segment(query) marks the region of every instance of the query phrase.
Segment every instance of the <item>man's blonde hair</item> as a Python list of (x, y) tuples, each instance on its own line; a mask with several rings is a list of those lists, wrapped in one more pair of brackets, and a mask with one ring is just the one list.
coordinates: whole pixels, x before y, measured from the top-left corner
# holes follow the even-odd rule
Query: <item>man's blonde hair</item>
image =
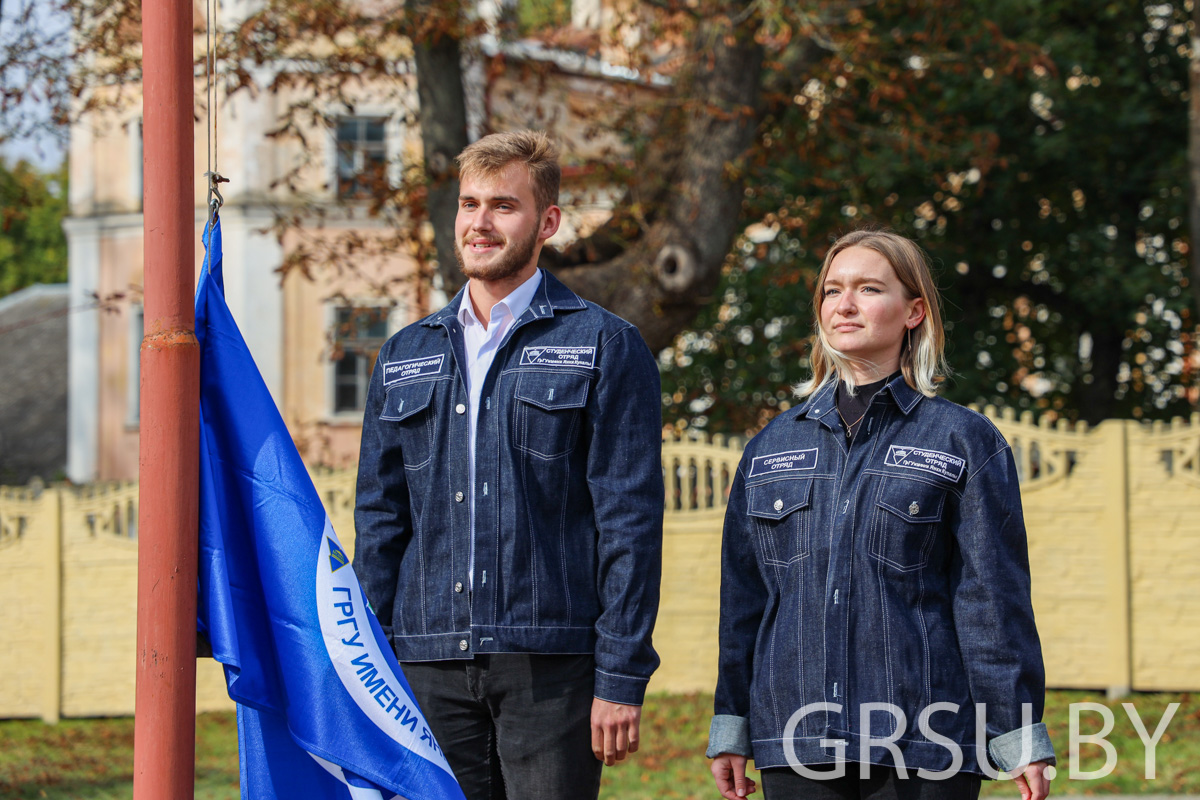
[(523, 163), (528, 169), (538, 213), (542, 212), (558, 202), (561, 172), (558, 162), (559, 152), (557, 145), (544, 131), (524, 130), (491, 134), (480, 139), (465, 148), (456, 160), (460, 170), (460, 180), (468, 177), (486, 179), (493, 178), (512, 163)]
[(820, 324), (825, 280), (834, 259), (841, 252), (855, 246), (867, 248), (881, 255), (891, 266), (910, 300), (919, 297), (924, 301), (925, 315), (920, 325), (906, 333), (901, 347), (900, 366), (904, 378), (910, 386), (928, 396), (934, 396), (938, 386), (949, 372), (944, 356), (945, 338), (938, 291), (926, 252), (914, 241), (888, 230), (863, 229), (840, 236), (827, 253), (817, 280), (813, 300), (815, 334), (811, 358), (812, 374), (809, 380), (796, 387), (796, 396), (803, 397), (813, 393), (829, 380), (841, 379), (853, 393), (856, 384), (850, 366), (851, 358), (832, 347), (825, 337)]

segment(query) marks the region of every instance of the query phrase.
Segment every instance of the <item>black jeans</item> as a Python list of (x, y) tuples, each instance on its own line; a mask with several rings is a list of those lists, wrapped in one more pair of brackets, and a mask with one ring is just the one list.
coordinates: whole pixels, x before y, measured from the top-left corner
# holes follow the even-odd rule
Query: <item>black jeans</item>
[[(770, 768), (760, 771), (765, 800), (976, 800), (980, 792), (982, 777), (971, 773), (960, 772), (944, 780), (929, 780), (916, 776), (916, 769), (907, 769), (907, 779), (901, 779), (894, 768), (871, 765), (868, 778), (860, 778), (860, 763), (846, 763), (844, 776), (818, 780), (802, 776), (788, 768)], [(817, 765), (809, 768), (815, 771), (833, 771), (833, 765)]]
[(406, 662), (402, 666), (408, 682), (468, 800), (593, 800), (598, 796), (602, 764), (591, 751), (590, 717), (594, 684), (594, 656), (583, 655), (494, 654), (477, 656), (469, 661)]

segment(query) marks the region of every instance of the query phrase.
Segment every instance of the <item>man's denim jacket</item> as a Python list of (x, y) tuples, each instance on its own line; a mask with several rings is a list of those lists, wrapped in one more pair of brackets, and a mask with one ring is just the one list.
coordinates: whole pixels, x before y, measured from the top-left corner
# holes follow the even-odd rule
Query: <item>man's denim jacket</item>
[[(1042, 719), (1045, 671), (1031, 605), (1027, 547), (1016, 470), (1009, 446), (986, 417), (940, 398), (926, 398), (897, 377), (874, 397), (851, 445), (847, 444), (829, 381), (800, 406), (781, 414), (748, 444), (732, 484), (725, 522), (722, 558), (719, 676), (709, 754), (753, 755), (757, 767), (808, 765), (846, 759), (899, 766), (898, 752), (907, 769), (946, 770), (952, 767), (952, 742), (962, 752), (961, 770), (983, 773), (976, 747), (976, 703), (986, 712), (986, 747), (1002, 770), (1055, 757)], [(877, 740), (863, 759), (868, 736)]]
[[(659, 662), (650, 640), (659, 602), (663, 504), (660, 387), (656, 363), (635, 327), (579, 297), (546, 272), (531, 304), (507, 332), (483, 385), (478, 413), (475, 487), (468, 486), (468, 391), (464, 378), (463, 334), (456, 315), (466, 288), (444, 309), (396, 333), (379, 352), (366, 403), (357, 487), (355, 570), (400, 661), (466, 659), (486, 653), (595, 653), (597, 698), (640, 705), (647, 681)], [(475, 505), (474, 582), (469, 574), (471, 490)]]

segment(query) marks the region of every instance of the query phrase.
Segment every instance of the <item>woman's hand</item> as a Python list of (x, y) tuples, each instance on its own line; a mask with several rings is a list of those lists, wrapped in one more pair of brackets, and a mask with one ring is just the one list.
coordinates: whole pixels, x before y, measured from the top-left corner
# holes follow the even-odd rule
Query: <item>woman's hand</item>
[(1019, 774), (1014, 776), (1014, 780), (1021, 793), (1022, 800), (1044, 800), (1050, 793), (1050, 780), (1045, 774), (1045, 770), (1049, 765), (1043, 761), (1029, 763)]
[(715, 758), (711, 765), (711, 771), (715, 781), (717, 789), (725, 800), (738, 800), (756, 792), (756, 787), (754, 781), (746, 777), (747, 757), (728, 753), (722, 753)]

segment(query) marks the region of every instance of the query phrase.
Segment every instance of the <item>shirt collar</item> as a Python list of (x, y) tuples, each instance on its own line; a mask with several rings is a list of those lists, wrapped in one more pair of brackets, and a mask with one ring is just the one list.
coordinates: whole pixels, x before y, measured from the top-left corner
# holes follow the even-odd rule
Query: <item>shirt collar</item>
[[(836, 404), (834, 394), (837, 384), (836, 374), (823, 383), (801, 408), (797, 418), (818, 417), (830, 412)], [(924, 395), (909, 386), (902, 375), (898, 375), (879, 390), (879, 394), (889, 392), (899, 408), (907, 416), (924, 396)]]
[[(528, 279), (520, 285), (504, 298), (498, 301), (491, 311), (491, 318), (488, 325), (502, 316), (505, 310), (515, 320), (528, 308), (542, 280), (542, 273), (540, 268)], [(465, 328), (472, 324), (480, 324), (477, 318), (467, 289), (460, 303), (457, 315), (459, 323)]]
[[(527, 308), (521, 313), (529, 312), (536, 318), (553, 317), (556, 313), (579, 311), (588, 308), (588, 304), (568, 288), (551, 273), (544, 270), (539, 270), (543, 278)], [(420, 321), (420, 325), (427, 327), (445, 326), (450, 330), (457, 321), (457, 315), (463, 302), (467, 300), (468, 287), (465, 283), (446, 306)]]

